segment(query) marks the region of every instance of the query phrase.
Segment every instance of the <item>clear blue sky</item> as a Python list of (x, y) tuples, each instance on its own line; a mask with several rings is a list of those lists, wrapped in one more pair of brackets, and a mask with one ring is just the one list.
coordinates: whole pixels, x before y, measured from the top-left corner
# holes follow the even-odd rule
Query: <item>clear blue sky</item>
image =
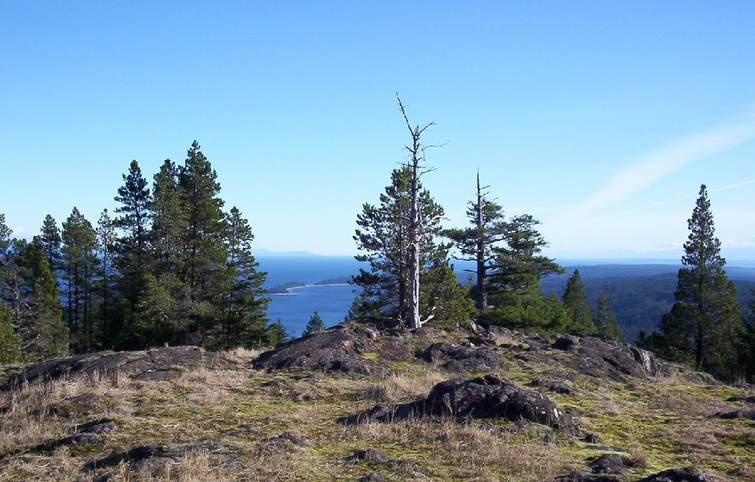
[(217, 169), (228, 206), (238, 205), (254, 224), (258, 248), (352, 254), (354, 218), (362, 202), (374, 200), (401, 159), (406, 134), (395, 105), (394, 92), (400, 92), (414, 120), (438, 122), (427, 140), (449, 143), (429, 156), (436, 168), (425, 182), (447, 211), (449, 225), (461, 223), (477, 166), (509, 213), (530, 212), (541, 219), (554, 256), (625, 256), (678, 250), (686, 235), (686, 220), (700, 182), (709, 184), (720, 237), (735, 258), (755, 249), (755, 2), (670, 1), (666, 2), (351, 2), (0, 2), (0, 209), (20, 236), (32, 235), (48, 211), (61, 221), (76, 204), (93, 222), (111, 200), (130, 159), (138, 159), (150, 177), (164, 157), (180, 161), (195, 137)]

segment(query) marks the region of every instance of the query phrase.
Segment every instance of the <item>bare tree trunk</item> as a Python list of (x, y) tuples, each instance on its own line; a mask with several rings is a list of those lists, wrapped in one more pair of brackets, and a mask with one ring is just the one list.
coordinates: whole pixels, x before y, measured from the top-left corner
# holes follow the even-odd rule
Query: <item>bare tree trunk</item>
[[(412, 158), (411, 206), (410, 215), (410, 227), (409, 231), (410, 249), (410, 271), (412, 279), (411, 286), (411, 304), (412, 308), (410, 320), (410, 326), (413, 330), (421, 326), (419, 301), (420, 293), (420, 262), (419, 229), (418, 188), (418, 160), (415, 149)], [(419, 137), (414, 135), (413, 147), (417, 148)]]
[(410, 154), (409, 166), (411, 170), (410, 200), (411, 204), (408, 234), (409, 254), (410, 298), (411, 310), (409, 320), (409, 328), (414, 329), (421, 327), (422, 323), (420, 315), (420, 271), (421, 249), (420, 245), (422, 232), (419, 204), (420, 177), (427, 172), (422, 164), (424, 152), (427, 146), (423, 146), (421, 142), (422, 133), (428, 128), (435, 124), (431, 123), (421, 128), (417, 125), (412, 127), (400, 98), (397, 96), (398, 104), (412, 139), (411, 145), (405, 146)]
[(476, 281), (477, 293), (476, 300), (478, 310), (487, 310), (487, 293), (485, 287), (486, 268), (485, 249), (485, 235), (484, 230), (483, 207), (484, 199), (480, 184), (480, 177), (478, 171), (477, 176), (477, 192), (476, 215), (477, 241), (476, 246)]

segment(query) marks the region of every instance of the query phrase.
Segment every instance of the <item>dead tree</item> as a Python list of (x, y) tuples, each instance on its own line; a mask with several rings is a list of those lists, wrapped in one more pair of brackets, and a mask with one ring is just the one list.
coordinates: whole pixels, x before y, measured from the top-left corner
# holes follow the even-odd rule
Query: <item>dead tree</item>
[(407, 165), (411, 171), (410, 192), (410, 208), (408, 228), (409, 262), (410, 290), (410, 300), (409, 327), (415, 330), (431, 319), (432, 315), (422, 321), (420, 314), (420, 287), (421, 239), (423, 235), (422, 213), (419, 208), (420, 180), (422, 176), (433, 170), (424, 166), (425, 151), (432, 146), (422, 144), (421, 137), (427, 129), (435, 124), (431, 122), (422, 127), (418, 125), (413, 126), (409, 120), (402, 102), (397, 93), (398, 105), (411, 137), (411, 143), (404, 146), (409, 153)]

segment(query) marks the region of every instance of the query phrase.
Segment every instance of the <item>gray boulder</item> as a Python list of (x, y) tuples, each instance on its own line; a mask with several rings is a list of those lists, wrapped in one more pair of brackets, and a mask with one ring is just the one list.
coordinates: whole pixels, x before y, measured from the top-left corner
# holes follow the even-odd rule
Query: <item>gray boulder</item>
[(459, 346), (446, 343), (434, 343), (425, 349), (418, 352), (416, 356), (430, 363), (442, 363), (442, 368), (451, 371), (460, 372), (474, 370), (485, 370), (505, 368), (499, 356), (494, 350), (487, 348), (464, 346)]
[(700, 470), (693, 466), (680, 468), (672, 468), (650, 476), (641, 479), (637, 482), (709, 482), (709, 480)]
[(21, 373), (12, 377), (0, 387), (0, 390), (16, 387), (26, 382), (53, 380), (76, 375), (95, 376), (112, 378), (119, 375), (144, 380), (165, 380), (175, 378), (175, 374), (180, 373), (182, 369), (190, 369), (205, 366), (213, 368), (234, 368), (238, 366), (236, 362), (223, 353), (213, 353), (196, 346), (181, 346), (177, 347), (166, 347), (142, 351), (120, 352), (106, 351), (71, 357), (48, 360), (32, 365)]
[(262, 353), (251, 365), (256, 369), (274, 370), (289, 369), (301, 369), (318, 370), (328, 372), (338, 372), (368, 374), (370, 370), (361, 354), (367, 351), (368, 341), (356, 336), (343, 328), (333, 330), (303, 337), (287, 343), (275, 349)]
[(556, 404), (541, 393), (523, 389), (513, 383), (500, 379), (494, 375), (488, 375), (480, 378), (451, 380), (442, 382), (434, 386), (426, 398), (410, 403), (395, 405), (378, 405), (361, 414), (341, 419), (341, 423), (352, 424), (370, 420), (386, 422), (425, 417), (482, 418), (500, 418), (513, 421), (523, 420), (542, 424), (574, 435), (579, 432), (578, 423), (572, 415), (559, 409)]

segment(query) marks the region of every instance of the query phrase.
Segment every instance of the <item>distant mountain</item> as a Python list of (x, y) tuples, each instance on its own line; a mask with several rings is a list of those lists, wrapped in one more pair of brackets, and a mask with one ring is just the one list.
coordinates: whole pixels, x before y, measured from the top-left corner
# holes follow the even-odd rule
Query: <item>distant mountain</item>
[[(617, 265), (567, 266), (563, 275), (550, 275), (542, 280), (541, 288), (546, 295), (553, 293), (560, 297), (564, 290), (569, 276), (578, 268), (586, 289), (588, 297), (594, 306), (603, 287), (607, 289), (625, 340), (634, 341), (642, 330), (648, 333), (656, 329), (662, 317), (671, 307), (673, 303), (679, 265)], [(755, 289), (755, 268), (731, 266), (726, 268), (730, 279), (736, 283), (738, 299), (742, 306), (746, 306), (749, 299), (751, 290)]]

